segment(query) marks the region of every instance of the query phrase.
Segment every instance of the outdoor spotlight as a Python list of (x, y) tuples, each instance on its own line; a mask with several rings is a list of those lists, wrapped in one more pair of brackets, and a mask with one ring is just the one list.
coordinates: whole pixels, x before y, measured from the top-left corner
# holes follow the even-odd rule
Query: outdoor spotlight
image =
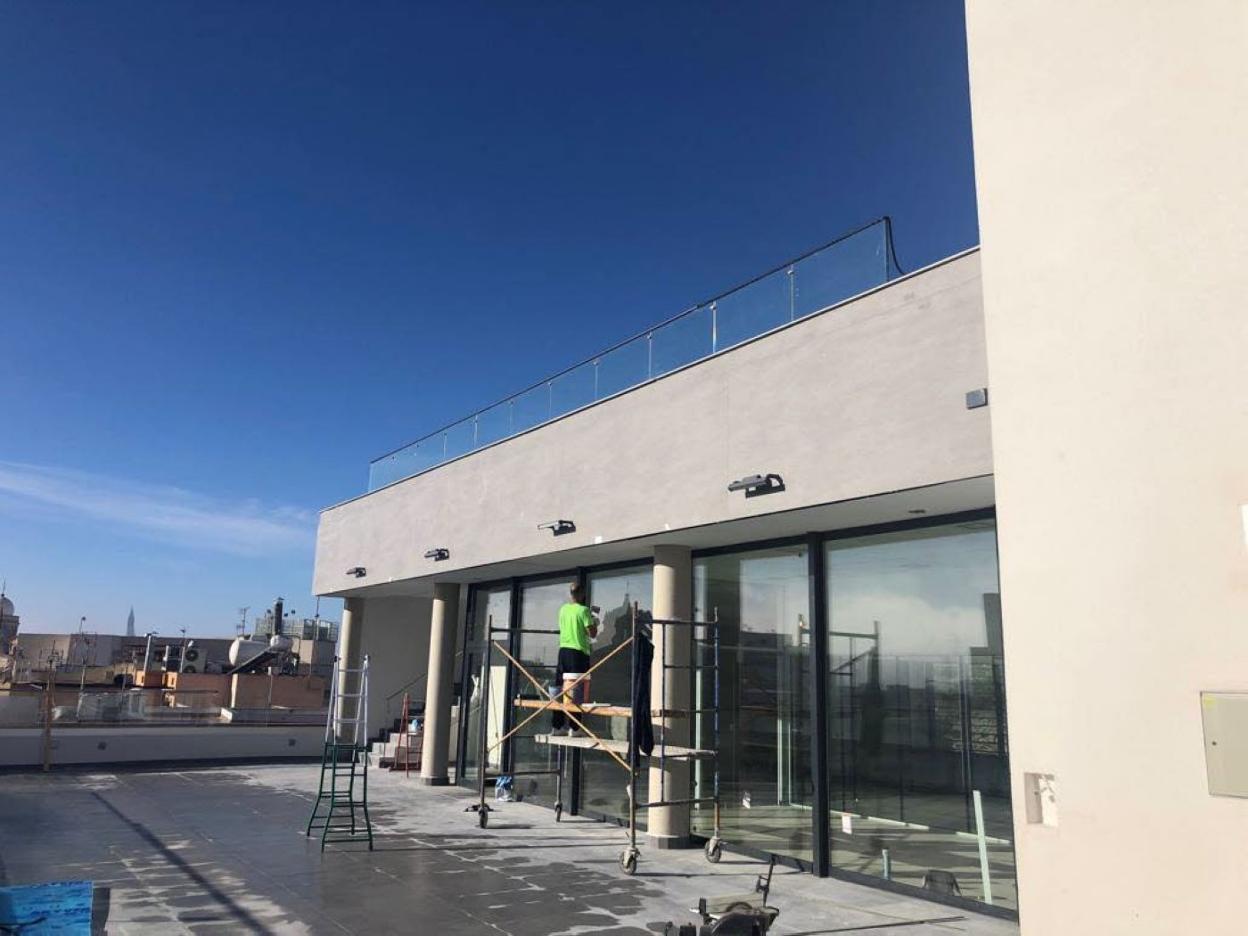
[(570, 520), (561, 519), (540, 524), (536, 527), (540, 530), (549, 530), (556, 536), (574, 532), (576, 528), (574, 522)]
[(424, 558), (439, 561), (449, 559), (449, 549), (440, 547), (431, 549), (424, 554)]
[(768, 474), (754, 474), (731, 482), (726, 489), (730, 492), (744, 491), (747, 498), (765, 494), (774, 493), (784, 490), (784, 482), (779, 474), (770, 473)]
[(358, 578), (364, 577), (367, 573), (365, 567), (357, 566), (347, 570), (346, 574)]

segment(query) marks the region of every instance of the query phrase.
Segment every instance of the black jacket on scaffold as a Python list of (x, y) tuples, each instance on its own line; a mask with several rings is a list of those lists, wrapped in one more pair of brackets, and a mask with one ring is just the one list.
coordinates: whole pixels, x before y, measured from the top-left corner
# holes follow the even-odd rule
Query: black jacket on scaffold
[(634, 658), (629, 758), (630, 767), (639, 767), (641, 754), (650, 755), (654, 746), (654, 736), (651, 715), (651, 681), (650, 674), (654, 651), (652, 641), (639, 631), (637, 635)]

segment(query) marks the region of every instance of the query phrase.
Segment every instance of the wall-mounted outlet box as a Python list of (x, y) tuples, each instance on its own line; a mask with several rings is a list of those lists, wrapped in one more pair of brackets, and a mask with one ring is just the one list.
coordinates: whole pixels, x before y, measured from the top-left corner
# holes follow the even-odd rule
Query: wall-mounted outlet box
[(1209, 793), (1216, 796), (1248, 797), (1248, 692), (1202, 692), (1200, 696)]
[(1057, 793), (1057, 783), (1055, 775), (1050, 773), (1026, 772), (1024, 776), (1024, 785), (1027, 822), (1054, 827), (1058, 826)]

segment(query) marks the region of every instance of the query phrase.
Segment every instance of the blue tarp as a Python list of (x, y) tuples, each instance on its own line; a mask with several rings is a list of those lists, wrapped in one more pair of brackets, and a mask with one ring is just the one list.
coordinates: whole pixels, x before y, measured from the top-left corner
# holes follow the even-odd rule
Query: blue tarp
[(17, 936), (90, 936), (93, 895), (92, 881), (71, 881), (18, 886), (0, 887), (0, 932)]

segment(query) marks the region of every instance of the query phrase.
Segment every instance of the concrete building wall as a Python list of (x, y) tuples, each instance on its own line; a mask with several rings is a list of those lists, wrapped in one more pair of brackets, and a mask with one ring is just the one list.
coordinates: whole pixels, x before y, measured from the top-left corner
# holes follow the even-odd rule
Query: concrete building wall
[[(1078, 2), (970, 0), (967, 11), (975, 153), (981, 228), (1021, 917), (1025, 935), (1244, 933), (1243, 886), (1248, 800), (1210, 796), (1207, 788), (1200, 691), (1248, 689), (1248, 551), (1241, 505), (1248, 503), (1248, 226), (1248, 6), (1238, 0)], [(1057, 825), (1028, 822), (1027, 772), (1054, 775)]]
[[(324, 738), (324, 726), (289, 726), (273, 727), (232, 725), (228, 726), (81, 728), (52, 729), (52, 765), (124, 763), (149, 761), (238, 760), (285, 757), (310, 758), (322, 756)], [(0, 767), (28, 767), (41, 765), (43, 756), (43, 731), (38, 728), (0, 728)]]
[(400, 711), (402, 689), (409, 684), (414, 700), (423, 701), (425, 696), (425, 676), (427, 669), (432, 599), (416, 597), (372, 597), (365, 601), (362, 652), (369, 656), (369, 681), (368, 732), (370, 738), (383, 728), (388, 728)]
[[(434, 470), (323, 512), (319, 529), (314, 591), (329, 594), (593, 544), (988, 474), (992, 465), (987, 411), (966, 409), (964, 393), (986, 383), (978, 255), (971, 253), (879, 290), (836, 309)], [(781, 473), (787, 488), (782, 494), (753, 498), (726, 492), (726, 484), (747, 474)], [(556, 538), (536, 526), (558, 518), (575, 521), (577, 532)], [(430, 547), (448, 547), (451, 559), (437, 563), (422, 557)], [(367, 577), (354, 579), (345, 570), (365, 566)]]

